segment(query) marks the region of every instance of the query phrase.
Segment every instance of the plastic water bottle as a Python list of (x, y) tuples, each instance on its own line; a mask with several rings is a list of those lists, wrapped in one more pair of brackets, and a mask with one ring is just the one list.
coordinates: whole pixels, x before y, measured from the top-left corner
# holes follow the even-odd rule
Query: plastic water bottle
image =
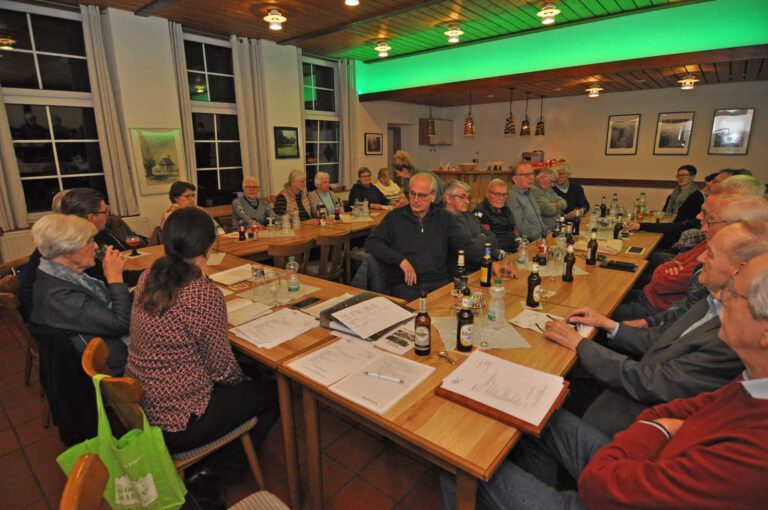
[(646, 214), (647, 212), (647, 196), (645, 192), (640, 193), (639, 203), (642, 214)]
[(518, 250), (517, 263), (523, 268), (528, 262), (528, 247), (529, 243), (528, 240), (527, 235), (523, 235), (519, 243)]
[(283, 233), (287, 233), (290, 232), (291, 228), (291, 222), (289, 214), (286, 212), (282, 217), (281, 221), (282, 225)]
[(295, 257), (290, 256), (285, 268), (288, 273), (288, 281), (287, 288), (289, 292), (298, 292), (300, 288), (300, 281), (298, 276), (299, 264), (295, 261)]
[(294, 212), (291, 218), (291, 225), (295, 232), (296, 231), (300, 230), (301, 226), (300, 216), (299, 215), (298, 211), (294, 211)]
[(490, 302), (488, 306), (487, 318), (490, 328), (495, 329), (500, 329), (504, 326), (505, 316), (505, 288), (500, 277), (494, 279), (494, 284), (489, 291), (490, 295)]

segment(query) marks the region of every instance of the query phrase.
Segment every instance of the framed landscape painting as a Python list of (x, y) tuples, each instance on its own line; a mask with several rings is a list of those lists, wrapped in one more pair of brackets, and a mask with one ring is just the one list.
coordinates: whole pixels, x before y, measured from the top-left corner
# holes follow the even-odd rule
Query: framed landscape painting
[(744, 108), (740, 109), (721, 109), (715, 110), (713, 120), (708, 153), (713, 154), (742, 155), (747, 154), (751, 130), (752, 122), (755, 110), (754, 108)]
[(605, 151), (605, 155), (633, 155), (637, 153), (637, 147), (639, 131), (640, 114), (627, 114), (625, 115), (615, 115), (609, 116), (607, 137)]
[(364, 141), (365, 155), (383, 155), (383, 133), (364, 133)]
[(173, 182), (185, 179), (185, 170), (182, 156), (183, 152), (180, 129), (132, 128), (130, 130), (133, 156), (142, 196), (167, 193), (170, 186)]
[(292, 127), (284, 127), (274, 126), (274, 132), (275, 154), (276, 159), (295, 159), (300, 157), (299, 141), (298, 128)]
[(669, 113), (659, 113), (654, 148), (654, 154), (661, 155), (688, 155), (694, 116), (694, 112), (671, 112)]

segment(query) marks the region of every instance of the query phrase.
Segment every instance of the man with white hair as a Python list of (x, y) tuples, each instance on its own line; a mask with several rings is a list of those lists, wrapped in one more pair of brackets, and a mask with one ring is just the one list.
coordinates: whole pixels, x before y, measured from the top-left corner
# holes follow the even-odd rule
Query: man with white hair
[(531, 190), (531, 194), (538, 204), (543, 222), (547, 231), (552, 230), (555, 226), (556, 220), (560, 215), (564, 213), (567, 206), (566, 200), (554, 192), (553, 185), (555, 178), (554, 172), (548, 168), (543, 168), (539, 172), (535, 179), (535, 185)]
[(732, 175), (717, 185), (717, 191), (723, 194), (736, 194), (763, 197), (766, 190), (765, 184), (753, 176), (749, 175), (741, 174), (739, 175)]
[(475, 216), (487, 231), (493, 232), (497, 239), (500, 248), (511, 253), (517, 250), (516, 230), (512, 213), (506, 203), (508, 192), (508, 184), (502, 179), (494, 178), (488, 184), (485, 199), (474, 211)]
[(409, 205), (392, 210), (371, 233), (365, 243), (366, 252), (373, 256), (386, 267), (387, 286), (391, 295), (410, 301), (419, 297), (422, 291), (429, 292), (451, 281), (453, 268), (448, 265), (459, 249), (464, 249), (466, 261), (479, 261), (483, 255), (478, 246), (457, 228), (454, 217), (442, 208), (434, 207), (437, 183), (429, 173), (417, 173), (411, 178), (408, 195)]
[(571, 171), (570, 165), (564, 162), (560, 162), (552, 166), (552, 170), (557, 174), (557, 180), (552, 190), (567, 201), (567, 205), (565, 211), (569, 217), (574, 217), (577, 209), (581, 209), (581, 214), (585, 214), (590, 210), (589, 202), (581, 185), (570, 181)]
[(531, 192), (534, 182), (534, 171), (532, 165), (525, 163), (520, 163), (512, 170), (513, 174), (511, 178), (513, 184), (510, 188), (507, 204), (511, 211), (516, 225), (521, 236), (527, 236), (529, 241), (537, 240), (546, 235), (547, 230), (542, 218), (540, 207)]
[(248, 229), (255, 223), (262, 226), (266, 225), (268, 217), (274, 217), (274, 213), (267, 200), (260, 199), (259, 191), (260, 187), (257, 179), (252, 176), (245, 176), (242, 183), (243, 194), (233, 200), (232, 230), (236, 230), (242, 222)]

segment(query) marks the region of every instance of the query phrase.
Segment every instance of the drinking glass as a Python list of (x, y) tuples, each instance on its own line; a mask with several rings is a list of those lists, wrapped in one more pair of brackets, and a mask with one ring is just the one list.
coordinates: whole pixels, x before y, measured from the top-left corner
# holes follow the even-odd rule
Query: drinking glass
[(562, 275), (563, 271), (563, 259), (564, 255), (561, 247), (556, 245), (549, 248), (548, 253), (548, 264), (550, 265), (552, 273), (550, 275), (551, 280), (556, 280), (558, 276)]
[(140, 255), (136, 248), (141, 242), (141, 238), (136, 235), (131, 235), (126, 237), (125, 241), (126, 245), (132, 249), (132, 250), (129, 256), (132, 257), (136, 257)]
[(279, 292), (280, 288), (280, 278), (276, 276), (270, 283), (268, 289), (269, 294), (270, 298), (270, 306), (273, 307), (277, 306), (279, 304), (278, 299)]
[(251, 278), (254, 296), (255, 296), (257, 287), (263, 284), (266, 279), (266, 275), (265, 273), (264, 266), (259, 264), (251, 265)]

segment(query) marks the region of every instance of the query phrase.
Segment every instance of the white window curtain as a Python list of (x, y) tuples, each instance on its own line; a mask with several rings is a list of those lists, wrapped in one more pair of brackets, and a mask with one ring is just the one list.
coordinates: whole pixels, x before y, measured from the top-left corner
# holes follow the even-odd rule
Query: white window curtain
[(106, 56), (103, 37), (100, 11), (98, 7), (81, 5), (80, 7), (87, 60), (97, 130), (99, 134), (99, 144), (106, 185), (111, 209), (120, 216), (139, 215), (138, 203), (131, 176), (131, 170), (126, 152), (126, 131), (121, 125), (112, 85), (111, 74)]
[(253, 176), (258, 179), (263, 193), (273, 194), (277, 192), (273, 185), (270, 158), (269, 138), (265, 84), (265, 73), (262, 41), (239, 37), (232, 35), (231, 39), (238, 124), (240, 136), (240, 144), (244, 176)]
[(181, 115), (182, 135), (184, 151), (185, 166), (187, 170), (189, 182), (197, 184), (196, 167), (196, 160), (194, 150), (194, 136), (188, 84), (187, 71), (182, 25), (174, 22), (169, 22), (169, 26), (174, 63), (179, 105)]
[(0, 195), (0, 226), (4, 230), (10, 230), (26, 228), (29, 226), (23, 189), (21, 184), (18, 166), (14, 151), (8, 118), (2, 90), (0, 86), (0, 184), (2, 188)]
[(359, 134), (357, 130), (357, 117), (359, 101), (356, 89), (355, 72), (355, 60), (342, 59), (338, 64), (339, 84), (338, 88), (339, 106), (338, 110), (341, 117), (341, 138), (343, 171), (340, 172), (341, 185), (350, 185), (357, 180), (356, 173), (358, 165), (358, 152)]

